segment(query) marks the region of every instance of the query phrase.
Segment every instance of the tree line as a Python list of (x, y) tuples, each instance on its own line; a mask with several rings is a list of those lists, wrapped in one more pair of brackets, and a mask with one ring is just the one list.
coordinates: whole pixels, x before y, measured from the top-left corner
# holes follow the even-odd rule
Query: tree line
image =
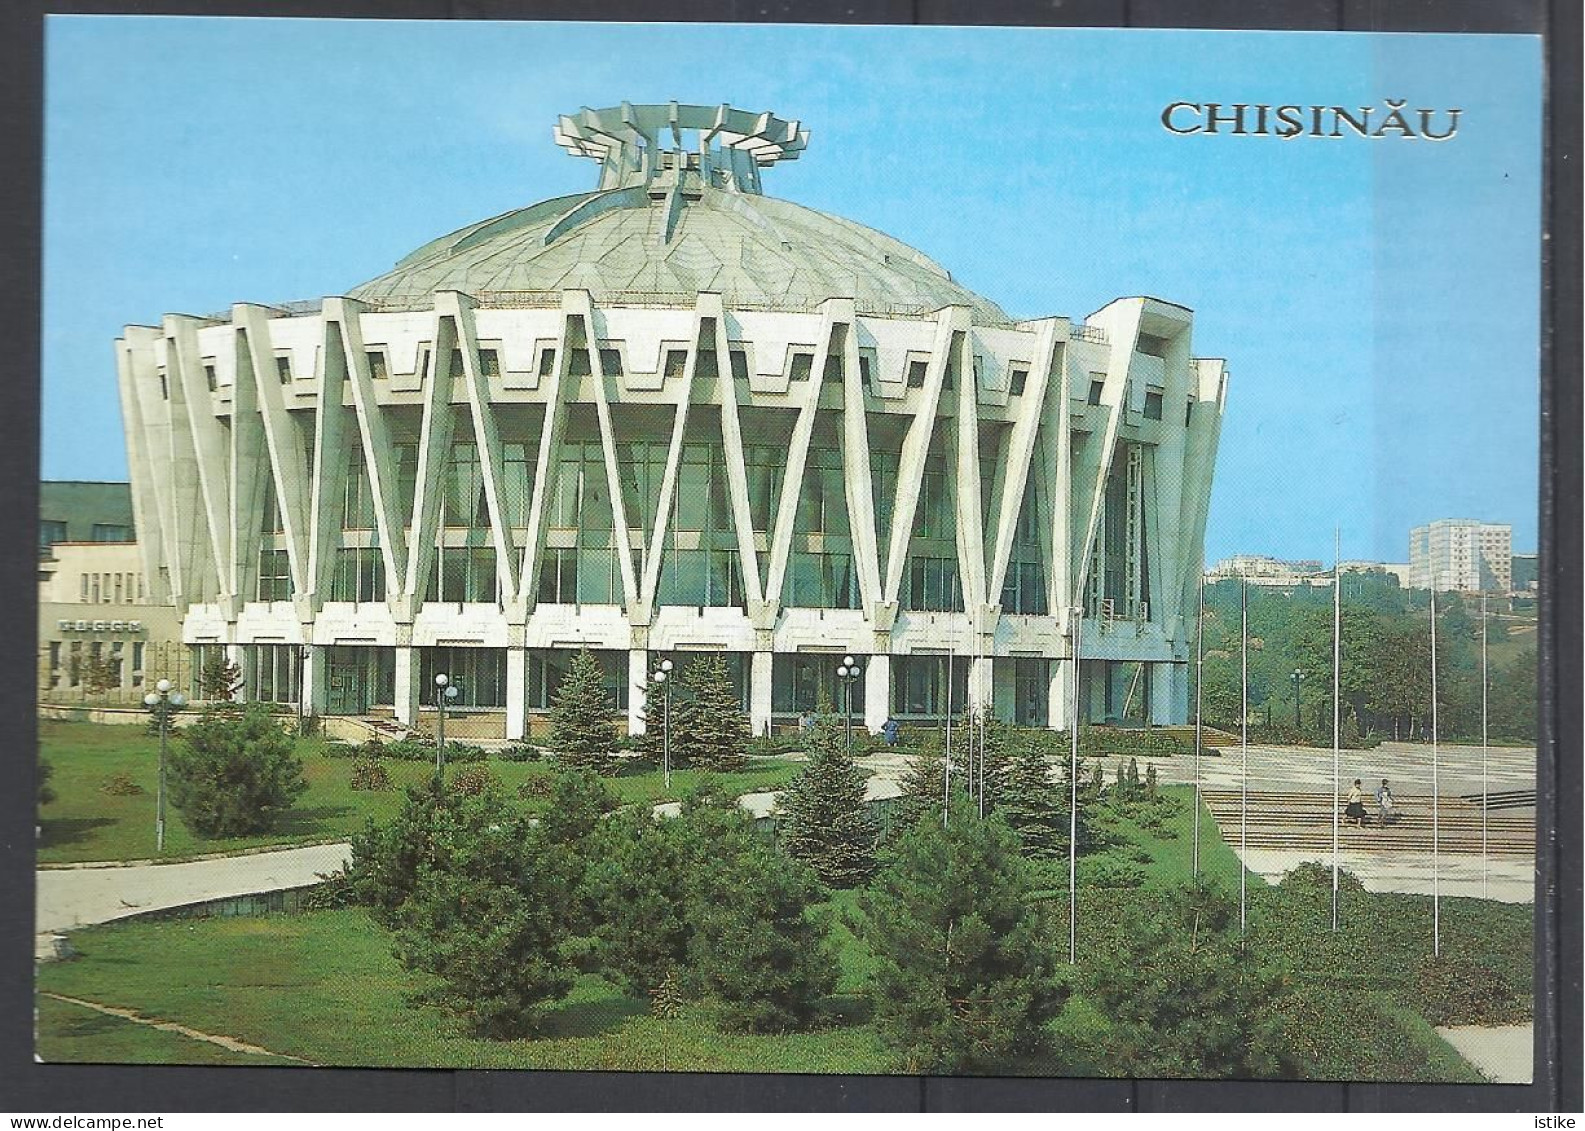
[[(1341, 726), (1346, 746), (1374, 739), (1429, 739), (1432, 671), (1429, 593), (1401, 590), (1389, 580), (1354, 574), (1344, 576), (1340, 672)], [(1333, 612), (1331, 588), (1277, 590), (1250, 585), (1248, 592), (1249, 722), (1276, 738), (1330, 743), (1332, 724)], [(1482, 719), (1481, 632), (1479, 602), (1451, 593), (1437, 595), (1436, 659), (1438, 727), (1442, 739), (1479, 739)], [(1504, 602), (1496, 602), (1488, 615), (1487, 726), (1492, 739), (1535, 742), (1537, 667), (1533, 620), (1509, 616)], [(1241, 712), (1241, 585), (1227, 579), (1205, 588), (1203, 712), (1206, 723), (1237, 731)], [(1303, 672), (1296, 693), (1293, 671)]]

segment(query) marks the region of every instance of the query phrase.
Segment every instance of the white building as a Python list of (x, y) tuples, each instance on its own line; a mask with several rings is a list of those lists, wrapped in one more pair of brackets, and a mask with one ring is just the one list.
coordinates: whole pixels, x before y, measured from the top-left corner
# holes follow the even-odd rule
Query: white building
[(271, 670), (269, 698), (304, 694), (319, 713), (391, 713), (415, 723), (444, 671), (499, 735), (522, 736), (544, 710), (575, 648), (594, 649), (633, 729), (641, 727), (645, 677), (662, 656), (724, 653), (757, 731), (830, 698), (844, 653), (862, 664), (854, 705), (867, 723), (938, 719), (969, 701), (1021, 722), (1062, 726), (1068, 721), (1077, 600), (1083, 601), (1081, 692), (1087, 717), (1184, 721), (1194, 593), (1225, 391), (1224, 363), (1191, 356), (1192, 312), (1156, 298), (1119, 298), (1076, 325), (1064, 316), (1015, 321), (919, 252), (864, 226), (761, 194), (760, 171), (801, 153), (808, 133), (768, 114), (673, 104), (578, 112), (557, 123), (556, 141), (600, 165), (599, 189), (522, 208), (438, 238), (352, 293), (282, 309), (241, 303), (221, 317), (166, 316), (158, 326), (129, 326), (116, 346), (137, 519), (154, 599), (176, 605), (190, 646), (224, 646), (247, 671)]
[(1414, 588), (1468, 592), (1510, 592), (1512, 584), (1511, 526), (1463, 519), (1444, 519), (1414, 528), (1410, 536), (1411, 581)]
[(1288, 587), (1307, 585), (1331, 585), (1332, 571), (1317, 560), (1288, 561), (1264, 555), (1240, 554), (1218, 561), (1205, 575), (1208, 584), (1231, 579), (1242, 579), (1253, 585)]

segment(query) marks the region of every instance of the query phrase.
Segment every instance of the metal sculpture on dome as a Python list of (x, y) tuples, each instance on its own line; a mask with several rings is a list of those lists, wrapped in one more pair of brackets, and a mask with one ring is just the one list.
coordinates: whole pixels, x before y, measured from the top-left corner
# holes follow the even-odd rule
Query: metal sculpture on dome
[(783, 160), (795, 160), (807, 146), (809, 135), (796, 120), (782, 120), (769, 112), (757, 113), (741, 110), (724, 103), (715, 106), (668, 104), (634, 105), (626, 103), (597, 111), (584, 107), (575, 114), (561, 116), (553, 131), (556, 142), (569, 152), (601, 162), (600, 190), (677, 184), (683, 190), (703, 184), (729, 191), (757, 194), (762, 192), (759, 170)]

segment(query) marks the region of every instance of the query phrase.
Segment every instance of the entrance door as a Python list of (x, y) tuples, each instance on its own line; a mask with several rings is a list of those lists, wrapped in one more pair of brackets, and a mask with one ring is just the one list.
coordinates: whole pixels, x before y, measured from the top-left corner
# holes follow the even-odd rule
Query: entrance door
[(327, 657), (327, 715), (362, 715), (368, 713), (370, 698), (369, 664), (365, 649), (348, 646), (332, 646)]

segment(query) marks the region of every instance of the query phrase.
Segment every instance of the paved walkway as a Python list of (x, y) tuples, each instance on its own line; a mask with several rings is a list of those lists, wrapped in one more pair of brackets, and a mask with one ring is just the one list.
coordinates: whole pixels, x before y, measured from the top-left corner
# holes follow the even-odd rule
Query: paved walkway
[(36, 934), (45, 946), (51, 933), (146, 912), (217, 899), (310, 884), (320, 875), (338, 870), (350, 855), (350, 843), (340, 843), (184, 863), (41, 870), (36, 873)]
[(1534, 1047), (1532, 1024), (1490, 1027), (1466, 1026), (1437, 1028), (1437, 1032), (1452, 1045), (1462, 1057), (1495, 1083), (1516, 1084), (1532, 1084)]

